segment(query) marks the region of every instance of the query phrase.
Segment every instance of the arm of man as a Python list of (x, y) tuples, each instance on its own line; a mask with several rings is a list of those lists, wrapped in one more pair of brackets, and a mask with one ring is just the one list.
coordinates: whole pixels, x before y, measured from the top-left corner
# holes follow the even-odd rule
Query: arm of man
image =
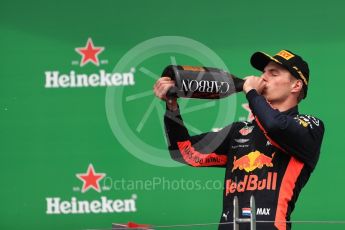
[(324, 126), (321, 120), (310, 116), (300, 115), (302, 116), (291, 116), (279, 111), (278, 109), (274, 109), (259, 92), (261, 87), (258, 87), (259, 91), (255, 87), (245, 92), (251, 109), (256, 118), (256, 120), (267, 137), (271, 140), (272, 144), (281, 149), (286, 153), (295, 157), (308, 165), (313, 169), (315, 166), (319, 157), (320, 150), (324, 132)]
[(226, 127), (218, 132), (210, 132), (194, 136), (190, 136), (181, 117), (176, 98), (168, 99), (165, 96), (168, 89), (172, 87), (175, 84), (168, 78), (160, 78), (154, 86), (154, 91), (156, 96), (161, 99), (167, 101), (167, 109), (164, 118), (165, 127), (169, 151), (172, 158), (177, 161), (195, 167), (208, 167), (212, 166), (217, 167), (225, 167), (227, 160), (227, 154), (229, 146), (229, 137), (231, 134), (231, 126)]

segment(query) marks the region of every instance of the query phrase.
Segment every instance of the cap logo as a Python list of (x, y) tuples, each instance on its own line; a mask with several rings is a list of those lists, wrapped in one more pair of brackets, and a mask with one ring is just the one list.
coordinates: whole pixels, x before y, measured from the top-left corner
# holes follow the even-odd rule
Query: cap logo
[(291, 53), (285, 50), (281, 50), (283, 51), (280, 51), (277, 55), (285, 59), (286, 60), (288, 60), (295, 56), (296, 55), (294, 55)]

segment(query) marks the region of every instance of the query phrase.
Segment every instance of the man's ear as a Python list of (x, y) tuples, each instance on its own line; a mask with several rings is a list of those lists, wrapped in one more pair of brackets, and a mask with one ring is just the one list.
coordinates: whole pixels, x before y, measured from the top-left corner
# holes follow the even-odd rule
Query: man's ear
[(299, 92), (301, 91), (303, 87), (303, 83), (302, 80), (298, 79), (293, 83), (291, 90), (291, 92)]

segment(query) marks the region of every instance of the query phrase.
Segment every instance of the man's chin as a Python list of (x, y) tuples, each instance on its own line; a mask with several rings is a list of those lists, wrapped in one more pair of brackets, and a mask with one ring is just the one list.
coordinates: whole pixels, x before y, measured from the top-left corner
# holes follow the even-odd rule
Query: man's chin
[(262, 91), (261, 94), (263, 96), (267, 99), (266, 100), (268, 99), (267, 92), (266, 91)]
[(262, 95), (269, 103), (271, 101), (269, 95), (268, 97), (267, 93), (263, 92)]

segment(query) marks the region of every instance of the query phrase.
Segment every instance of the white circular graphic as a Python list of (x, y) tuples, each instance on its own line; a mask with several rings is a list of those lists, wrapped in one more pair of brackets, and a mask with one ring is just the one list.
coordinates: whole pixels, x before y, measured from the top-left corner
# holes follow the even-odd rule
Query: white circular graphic
[[(115, 66), (113, 72), (126, 72), (133, 71), (132, 67), (136, 68), (135, 77), (139, 77), (148, 76), (147, 80), (152, 82), (151, 86), (143, 91), (134, 95), (125, 95), (126, 88), (135, 87), (139, 87), (137, 85), (124, 87), (108, 87), (106, 90), (105, 105), (108, 122), (113, 133), (118, 140), (129, 153), (141, 160), (147, 163), (158, 166), (167, 167), (175, 167), (183, 165), (172, 160), (167, 147), (158, 146), (154, 137), (150, 138), (143, 138), (139, 135), (146, 129), (152, 129), (157, 128), (161, 134), (158, 135), (165, 136), (164, 129), (163, 118), (165, 110), (165, 105), (157, 98), (153, 96), (153, 84), (160, 76), (151, 72), (149, 66), (143, 66), (137, 68), (141, 63), (158, 55), (164, 54), (170, 56), (170, 60), (166, 59), (166, 66), (170, 64), (176, 64), (179, 60), (174, 56), (179, 55), (183, 55), (195, 60), (203, 66), (219, 68), (229, 72), (226, 66), (220, 57), (213, 51), (201, 43), (188, 38), (176, 36), (163, 36), (147, 40), (137, 45), (127, 52)], [(207, 109), (217, 109), (217, 114), (214, 118), (214, 124), (216, 124), (233, 121), (236, 110), (236, 96), (235, 94), (225, 99), (217, 100), (205, 100), (201, 105), (192, 107), (187, 106), (188, 100), (196, 100), (194, 99), (179, 99), (181, 114), (188, 113), (199, 112), (201, 116), (208, 116)], [(139, 100), (147, 101), (148, 96), (152, 101), (145, 106), (145, 111), (136, 111), (141, 118), (137, 123), (135, 129), (129, 125), (131, 116), (126, 115), (126, 106), (131, 106), (131, 102)], [(198, 134), (198, 128), (192, 125), (188, 125), (188, 121), (184, 120), (188, 130)], [(149, 122), (158, 126), (156, 127), (146, 125)], [(188, 63), (177, 63), (181, 65), (188, 65)], [(157, 112), (159, 116), (157, 121)], [(130, 109), (135, 110), (135, 108)]]

